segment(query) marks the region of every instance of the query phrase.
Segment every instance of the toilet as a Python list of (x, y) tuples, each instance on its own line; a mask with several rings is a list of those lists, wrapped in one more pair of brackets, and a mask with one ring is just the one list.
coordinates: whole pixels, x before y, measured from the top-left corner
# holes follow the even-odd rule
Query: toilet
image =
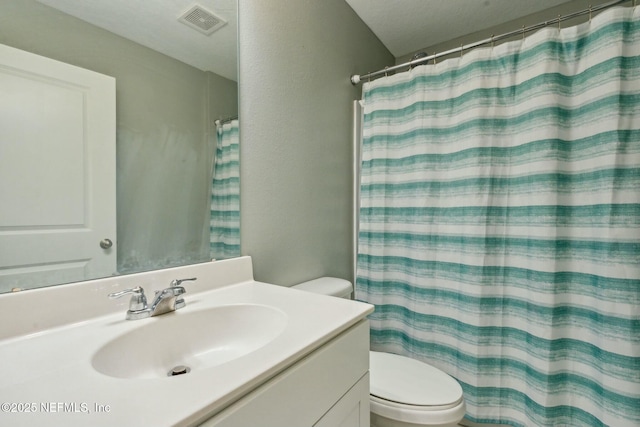
[[(371, 427), (456, 427), (465, 414), (465, 404), (460, 384), (454, 379), (437, 368), (417, 360), (394, 354), (374, 351), (370, 351), (370, 399)], [(329, 277), (324, 277), (292, 286), (293, 289), (345, 298), (350, 298), (353, 291), (352, 284), (347, 280)]]

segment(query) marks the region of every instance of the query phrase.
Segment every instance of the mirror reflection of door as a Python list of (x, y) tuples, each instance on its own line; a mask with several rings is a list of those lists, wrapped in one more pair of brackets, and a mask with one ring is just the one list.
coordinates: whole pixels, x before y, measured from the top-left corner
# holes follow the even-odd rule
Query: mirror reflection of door
[[(0, 202), (3, 206), (0, 212), (0, 293), (16, 287), (33, 287), (111, 275), (117, 272), (116, 256), (115, 79), (110, 77), (6, 46), (0, 44)], [(47, 179), (41, 180), (43, 170)]]

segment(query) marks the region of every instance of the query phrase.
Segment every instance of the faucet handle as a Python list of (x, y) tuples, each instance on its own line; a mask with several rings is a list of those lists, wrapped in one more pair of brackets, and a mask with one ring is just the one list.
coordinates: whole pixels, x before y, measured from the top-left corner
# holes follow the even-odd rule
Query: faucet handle
[(147, 309), (147, 300), (142, 287), (138, 286), (134, 288), (126, 289), (121, 291), (108, 294), (108, 297), (112, 299), (119, 298), (125, 295), (129, 294), (133, 294), (130, 301), (129, 312), (137, 312), (142, 311)]
[[(195, 281), (198, 279), (194, 277), (195, 278), (179, 279), (175, 279), (171, 281), (170, 286), (173, 287), (180, 287), (183, 281)], [(175, 305), (176, 310), (182, 308), (186, 305), (186, 303), (183, 297), (179, 296), (176, 300)]]
[(173, 287), (181, 286), (182, 282), (187, 281), (195, 281), (198, 279), (194, 277), (194, 278), (179, 279), (175, 279), (170, 282), (170, 286)]

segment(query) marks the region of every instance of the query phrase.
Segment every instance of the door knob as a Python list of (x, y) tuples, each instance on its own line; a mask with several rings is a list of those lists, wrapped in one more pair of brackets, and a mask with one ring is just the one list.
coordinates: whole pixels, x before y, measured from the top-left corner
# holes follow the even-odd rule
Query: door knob
[(108, 249), (112, 247), (113, 243), (110, 239), (104, 239), (100, 241), (100, 247), (103, 249)]

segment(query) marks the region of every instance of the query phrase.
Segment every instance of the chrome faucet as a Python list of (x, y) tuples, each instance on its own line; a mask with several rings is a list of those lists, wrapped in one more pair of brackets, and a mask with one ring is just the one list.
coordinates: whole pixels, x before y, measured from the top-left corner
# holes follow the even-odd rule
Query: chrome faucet
[(149, 309), (150, 313), (150, 317), (167, 313), (176, 310), (176, 301), (178, 296), (183, 294), (187, 291), (183, 287), (179, 286), (172, 286), (157, 292), (156, 291), (155, 297)]
[(119, 298), (128, 294), (132, 294), (129, 307), (126, 316), (126, 320), (134, 320), (161, 315), (179, 309), (187, 305), (181, 295), (187, 292), (180, 284), (184, 281), (198, 280), (196, 278), (172, 280), (169, 287), (160, 291), (156, 291), (154, 299), (150, 306), (147, 301), (143, 288), (139, 286), (118, 292), (110, 293), (108, 298)]

